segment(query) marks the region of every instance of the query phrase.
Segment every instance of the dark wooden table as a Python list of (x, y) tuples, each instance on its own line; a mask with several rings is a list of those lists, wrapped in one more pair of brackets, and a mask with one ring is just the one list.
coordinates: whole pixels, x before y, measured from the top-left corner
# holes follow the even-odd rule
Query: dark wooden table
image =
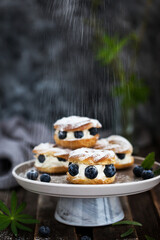
[[(32, 226), (33, 232), (31, 233), (20, 231), (18, 238), (15, 238), (12, 233), (9, 229), (2, 232), (0, 232), (0, 240), (10, 240), (15, 239), (20, 240), (36, 240), (40, 239), (63, 240), (80, 240), (82, 235), (86, 235), (90, 236), (94, 240), (115, 240), (122, 239), (122, 238), (119, 236), (130, 228), (130, 226), (111, 226), (89, 228), (87, 227), (74, 227), (65, 225), (58, 222), (54, 219), (54, 213), (56, 205), (57, 198), (39, 195), (31, 193), (25, 190), (20, 187), (15, 189), (17, 193), (19, 203), (23, 201), (27, 202), (27, 207), (25, 212), (31, 215), (39, 220), (41, 224)], [(126, 239), (131, 240), (136, 239), (144, 240), (146, 235), (150, 236), (156, 239), (156, 240), (160, 240), (160, 184), (150, 191), (143, 193), (126, 197), (121, 197), (122, 204), (125, 215), (125, 219), (138, 221), (142, 223), (144, 227), (134, 227), (134, 232), (129, 236), (123, 239)], [(51, 230), (51, 234), (49, 238), (43, 238), (38, 235), (38, 229), (40, 225), (45, 225), (49, 226)], [(7, 190), (5, 191), (0, 191), (0, 199), (6, 203), (9, 207), (11, 192), (11, 190)]]

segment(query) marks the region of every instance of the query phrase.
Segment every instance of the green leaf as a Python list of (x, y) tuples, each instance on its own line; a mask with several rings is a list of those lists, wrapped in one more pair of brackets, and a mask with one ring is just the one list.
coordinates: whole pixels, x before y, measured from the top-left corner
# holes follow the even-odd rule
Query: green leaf
[(10, 216), (10, 211), (4, 203), (0, 200), (0, 208), (2, 211), (3, 212)]
[(141, 166), (145, 169), (149, 169), (153, 166), (155, 159), (155, 154), (156, 153), (152, 152), (148, 154), (145, 159), (142, 163)]
[(32, 229), (21, 224), (17, 222), (16, 221), (16, 226), (18, 229), (27, 231), (32, 232)]
[(134, 229), (132, 228), (129, 229), (129, 230), (122, 234), (121, 235), (122, 238), (128, 236), (133, 233)]
[(0, 231), (4, 230), (8, 227), (11, 222), (11, 221), (12, 220), (8, 219), (5, 221), (0, 223)]
[(11, 225), (11, 229), (14, 235), (17, 236), (18, 232), (17, 230), (16, 223), (15, 221), (12, 221)]
[(0, 214), (3, 214), (2, 210), (1, 212), (0, 210)]
[(28, 224), (32, 224), (39, 223), (39, 221), (35, 219), (29, 219), (17, 218), (17, 222), (18, 221), (22, 223)]
[(11, 198), (11, 213), (13, 216), (16, 210), (17, 204), (17, 199), (16, 192), (14, 191), (12, 191)]
[(21, 212), (26, 208), (26, 203), (24, 203), (20, 204), (20, 205), (15, 212), (15, 215), (17, 215)]
[(154, 175), (156, 176), (160, 175), (160, 168), (154, 171)]
[(103, 46), (99, 48), (97, 55), (97, 59), (101, 61), (104, 64), (108, 64), (112, 62), (117, 56), (122, 49), (127, 43), (130, 38), (130, 36), (128, 36), (120, 40), (116, 36), (112, 37), (111, 37), (106, 34), (102, 37), (102, 40)]
[(0, 214), (0, 224), (3, 222), (8, 220), (9, 218), (10, 220), (10, 217), (3, 214)]
[(124, 220), (125, 221), (120, 221), (113, 224), (111, 225), (129, 225), (142, 226), (142, 224), (136, 221)]
[(27, 214), (19, 214), (21, 215), (16, 215), (15, 218), (18, 219), (26, 219), (27, 218), (32, 219), (32, 216)]
[(155, 238), (153, 238), (147, 235), (145, 235), (146, 240), (155, 240)]

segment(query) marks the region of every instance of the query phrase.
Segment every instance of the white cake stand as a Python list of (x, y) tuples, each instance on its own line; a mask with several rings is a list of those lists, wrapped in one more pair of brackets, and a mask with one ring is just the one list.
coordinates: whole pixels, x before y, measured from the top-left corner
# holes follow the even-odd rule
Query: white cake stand
[[(67, 183), (65, 175), (53, 175), (51, 183), (45, 183), (38, 180), (35, 181), (27, 179), (25, 176), (26, 172), (34, 166), (34, 160), (32, 160), (27, 162), (20, 164), (14, 168), (12, 173), (15, 178), (20, 185), (25, 189), (34, 193), (45, 195), (54, 196), (59, 198), (55, 213), (55, 218), (60, 222), (68, 225), (88, 227), (101, 226), (108, 225), (114, 223), (123, 219), (124, 215), (119, 198), (117, 197), (122, 196), (136, 194), (150, 190), (160, 182), (160, 176), (155, 177), (151, 179), (145, 180), (140, 179), (142, 178), (135, 178), (132, 172), (132, 167), (122, 171), (118, 171), (117, 175), (117, 179), (115, 183), (111, 184), (89, 185), (85, 185), (73, 184)], [(143, 158), (135, 157), (135, 163), (138, 164), (142, 163)], [(154, 168), (160, 167), (160, 164), (156, 162), (154, 165)]]

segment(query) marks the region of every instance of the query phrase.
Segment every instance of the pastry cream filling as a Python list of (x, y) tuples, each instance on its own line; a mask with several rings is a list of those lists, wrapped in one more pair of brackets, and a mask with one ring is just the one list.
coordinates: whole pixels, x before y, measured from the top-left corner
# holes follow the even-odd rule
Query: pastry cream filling
[(62, 167), (60, 166), (68, 167), (68, 161), (64, 162), (63, 161), (59, 161), (57, 157), (52, 156), (44, 155), (45, 157), (45, 161), (42, 163), (39, 162), (38, 158), (36, 158), (35, 162), (35, 166), (38, 167), (46, 168), (57, 167)]
[[(76, 178), (83, 178), (88, 179), (85, 175), (85, 169), (89, 166), (91, 165), (80, 164), (76, 163), (78, 165), (79, 169), (79, 173), (75, 176), (73, 177)], [(104, 175), (104, 171), (105, 165), (92, 165), (95, 166), (98, 172), (98, 174), (96, 178), (94, 179), (104, 179), (102, 178), (106, 179), (107, 178), (105, 174)]]
[[(73, 131), (66, 131), (67, 135), (65, 139), (63, 140), (78, 140), (86, 138), (85, 139), (91, 138), (94, 136), (90, 134), (89, 130), (84, 130), (82, 131), (83, 133), (83, 137), (81, 138), (75, 138), (74, 133)], [(56, 129), (55, 134), (58, 135), (59, 130), (57, 130)]]
[(125, 154), (125, 158), (123, 159), (118, 158), (116, 154), (116, 163), (119, 164), (124, 164), (132, 162), (131, 154)]

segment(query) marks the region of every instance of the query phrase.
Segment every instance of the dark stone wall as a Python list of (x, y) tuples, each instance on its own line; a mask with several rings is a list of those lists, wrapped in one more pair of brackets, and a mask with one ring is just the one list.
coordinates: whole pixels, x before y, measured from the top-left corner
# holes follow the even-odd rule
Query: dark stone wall
[[(22, 1), (18, 0), (1, 0), (0, 5), (0, 118), (9, 118), (15, 115), (21, 115), (30, 120), (46, 122), (50, 127), (57, 118), (72, 114), (85, 115), (98, 118), (102, 123), (106, 129), (119, 133), (121, 128), (121, 110), (119, 99), (112, 99), (110, 91), (112, 86), (117, 80), (113, 78), (109, 68), (104, 67), (95, 59), (94, 44), (95, 25), (92, 23), (99, 22), (103, 29), (111, 35), (116, 33), (121, 37), (133, 31), (141, 35), (141, 42), (135, 70), (139, 75), (144, 78), (151, 90), (151, 94), (147, 103), (137, 107), (135, 118), (136, 118), (135, 125), (138, 132), (147, 132), (150, 138), (159, 139), (160, 125), (159, 127), (160, 117), (159, 111), (160, 107), (159, 89), (160, 91), (160, 74), (159, 70), (160, 62), (160, 33), (159, 29), (160, 23), (160, 4), (158, 0), (152, 1), (140, 0), (142, 1), (122, 0), (105, 1), (101, 0), (94, 1), (98, 3), (96, 9), (93, 6), (93, 1), (66, 0), (49, 0), (45, 1), (41, 0), (26, 0)], [(130, 68), (132, 51), (128, 49), (123, 52), (122, 57), (126, 68)]]

